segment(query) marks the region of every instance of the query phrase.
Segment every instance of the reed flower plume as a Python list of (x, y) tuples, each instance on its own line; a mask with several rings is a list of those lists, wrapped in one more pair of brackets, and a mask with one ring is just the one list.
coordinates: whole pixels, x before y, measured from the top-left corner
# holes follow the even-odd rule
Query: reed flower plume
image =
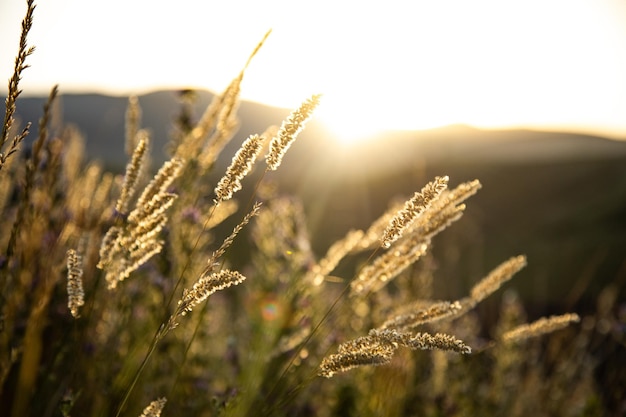
[(449, 180), (448, 176), (436, 177), (433, 181), (428, 183), (420, 192), (416, 192), (413, 197), (406, 202), (404, 208), (401, 210), (392, 218), (381, 239), (383, 247), (388, 248), (397, 240), (401, 237), (403, 233), (415, 220), (424, 210), (428, 208), (432, 201), (438, 197), (446, 188)]
[(168, 192), (168, 188), (181, 172), (184, 162), (178, 158), (173, 158), (165, 163), (144, 190), (136, 202), (135, 207), (123, 221), (123, 225), (115, 225), (110, 228), (104, 237), (100, 249), (100, 261), (97, 266), (107, 272), (105, 276), (109, 289), (115, 288), (117, 284), (127, 278), (130, 274), (154, 255), (160, 252), (164, 243), (157, 236), (168, 221), (166, 212), (173, 204), (178, 195)]
[(418, 236), (414, 239), (404, 242), (400, 247), (382, 254), (360, 270), (357, 276), (351, 283), (351, 295), (364, 295), (368, 293), (376, 292), (382, 288), (425, 254), (430, 244), (430, 239), (424, 239)]
[(240, 72), (237, 77), (233, 79), (227, 88), (219, 98), (212, 104), (203, 117), (203, 121), (198, 125), (204, 127), (200, 131), (208, 132), (207, 127), (215, 127), (213, 133), (207, 140), (206, 146), (199, 158), (200, 165), (206, 170), (210, 168), (217, 159), (223, 149), (232, 138), (239, 126), (239, 122), (236, 113), (238, 107), (242, 81), (245, 73), (251, 61), (261, 49), (272, 31), (270, 30), (264, 36), (251, 53), (248, 58), (244, 67)]
[(13, 125), (15, 122), (16, 103), (21, 91), (19, 87), (23, 71), (30, 66), (26, 64), (26, 58), (34, 52), (34, 47), (28, 47), (27, 40), (28, 33), (32, 27), (34, 10), (35, 10), (34, 0), (27, 0), (27, 11), (21, 25), (21, 32), (18, 53), (16, 57), (13, 74), (9, 81), (7, 97), (5, 101), (5, 115), (0, 140), (0, 172), (7, 160), (11, 155), (18, 151), (19, 145), (29, 133), (30, 123), (23, 129), (21, 133), (15, 136), (6, 153), (4, 149), (6, 143), (9, 139)]
[(371, 365), (380, 365), (389, 363), (398, 347), (402, 346), (415, 350), (431, 350), (435, 349), (466, 354), (471, 353), (471, 348), (461, 341), (450, 335), (439, 333), (432, 335), (428, 333), (418, 333), (414, 334), (387, 329), (385, 330), (372, 330), (368, 335), (341, 344), (338, 348), (338, 352), (325, 357), (320, 364), (318, 375), (329, 378), (340, 372), (344, 372), (360, 366)]
[(362, 248), (372, 247), (373, 235), (387, 225), (383, 233), (383, 241), (390, 245), (394, 242), (393, 250), (386, 251), (360, 270), (356, 278), (351, 284), (351, 295), (361, 295), (379, 290), (422, 257), (429, 248), (432, 238), (454, 222), (461, 218), (465, 209), (465, 205), (460, 203), (475, 193), (480, 187), (480, 183), (476, 181), (461, 184), (451, 191), (446, 190), (448, 177), (437, 177), (405, 204), (404, 208), (400, 209), (394, 214), (389, 210), (371, 225), (361, 242)]
[(314, 95), (305, 101), (299, 108), (292, 112), (282, 124), (276, 136), (271, 141), (269, 151), (266, 158), (267, 165), (267, 169), (274, 171), (279, 167), (285, 154), (312, 115), (314, 110), (319, 104), (321, 95)]
[(318, 375), (329, 378), (340, 372), (344, 372), (360, 366), (375, 365), (381, 365), (389, 363), (396, 349), (394, 344), (384, 339), (368, 336), (366, 336), (341, 344), (338, 349), (338, 353), (327, 356), (323, 359), (319, 367)]
[(256, 201), (252, 209), (234, 228), (230, 235), (225, 239), (217, 250), (213, 252), (211, 256), (207, 262), (207, 266), (203, 272), (206, 275), (215, 269), (218, 265), (217, 260), (223, 256), (228, 248), (232, 245), (236, 237), (250, 221), (253, 217), (257, 216), (260, 211), (262, 203)]
[(140, 417), (160, 417), (162, 411), (167, 401), (164, 397), (151, 402), (143, 411)]
[(132, 152), (130, 163), (127, 165), (120, 196), (117, 201), (115, 210), (119, 213), (126, 214), (128, 210), (128, 206), (137, 189), (137, 185), (141, 172), (144, 168), (146, 155), (149, 151), (150, 140), (146, 131), (142, 130), (135, 133), (137, 139), (137, 143)]
[(218, 183), (215, 189), (215, 204), (231, 199), (234, 193), (242, 188), (241, 181), (251, 170), (263, 147), (263, 136), (255, 135), (251, 135), (242, 145), (233, 158), (230, 166), (228, 167), (224, 176)]
[(359, 244), (359, 248), (363, 250), (372, 249), (379, 246), (381, 237), (395, 215), (403, 208), (403, 204), (398, 202), (391, 205), (380, 217), (373, 221), (366, 231), (363, 238)]
[(501, 264), (493, 270), (484, 278), (473, 287), (470, 292), (470, 299), (476, 304), (480, 302), (499, 289), (502, 285), (508, 281), (527, 264), (525, 255), (521, 255), (516, 257), (513, 257)]
[(421, 308), (417, 310), (397, 315), (387, 320), (379, 328), (380, 330), (395, 329), (402, 332), (412, 330), (419, 326), (427, 323), (431, 323), (448, 318), (455, 315), (463, 309), (461, 305), (458, 301), (452, 302), (443, 301), (436, 302), (427, 307)]
[(182, 298), (179, 302), (174, 316), (183, 315), (183, 316), (192, 311), (193, 307), (205, 300), (214, 293), (234, 285), (238, 285), (244, 281), (246, 277), (236, 271), (225, 269), (218, 272), (209, 274), (203, 274), (191, 289), (184, 289)]
[(241, 71), (239, 75), (232, 81), (220, 97), (215, 100), (209, 107), (203, 118), (211, 116), (212, 108), (216, 109), (213, 119), (208, 119), (200, 124), (190, 132), (193, 138), (195, 136), (201, 138), (210, 132), (209, 128), (213, 128), (213, 130), (206, 140), (206, 144), (199, 157), (199, 164), (204, 170), (208, 170), (215, 162), (224, 148), (233, 137), (239, 126), (239, 122), (236, 111), (239, 104), (239, 100), (242, 80), (245, 72)]
[(453, 336), (441, 333), (437, 333), (433, 335), (423, 332), (413, 334), (409, 332), (402, 332), (386, 329), (388, 330), (371, 330), (370, 335), (383, 339), (395, 344), (417, 350), (436, 350), (450, 351), (458, 353), (467, 354), (471, 354), (471, 348), (460, 340)]
[(79, 315), (78, 309), (84, 305), (84, 293), (82, 279), (83, 272), (82, 265), (82, 259), (73, 248), (67, 251), (67, 283), (68, 303), (68, 307), (73, 317), (78, 319)]
[(305, 281), (309, 282), (315, 286), (318, 286), (322, 284), (326, 275), (330, 274), (344, 257), (357, 247), (364, 236), (364, 232), (360, 230), (350, 230), (345, 237), (331, 245), (325, 256), (316, 263), (310, 270), (305, 277)]
[(471, 290), (471, 295), (453, 302), (445, 301), (431, 301), (419, 300), (411, 304), (399, 307), (377, 330), (379, 331), (391, 329), (399, 331), (410, 331), (422, 325), (435, 322), (452, 320), (466, 313), (491, 294), (499, 289), (501, 285), (513, 277), (513, 275), (525, 266), (526, 258), (522, 255), (507, 260), (494, 269)]
[(137, 96), (133, 96), (129, 97), (128, 104), (125, 116), (125, 150), (127, 155), (131, 155), (136, 148), (139, 138), (137, 134), (140, 130), (142, 111)]
[(455, 221), (459, 219), (465, 209), (464, 201), (473, 195), (482, 187), (478, 180), (462, 183), (452, 189), (446, 189), (437, 197), (433, 200), (430, 204), (412, 223), (405, 231), (404, 235), (411, 235), (416, 234), (425, 237), (431, 237), (437, 234), (446, 228)]
[[(198, 121), (193, 128), (186, 132), (179, 138), (175, 142), (170, 144), (170, 150), (173, 155), (189, 160), (194, 158), (198, 158), (202, 161), (201, 164), (207, 166), (213, 163), (215, 159), (227, 141), (221, 140), (212, 140), (210, 146), (206, 144), (210, 135), (215, 131), (218, 120), (228, 106), (230, 99), (230, 104), (234, 105), (236, 101), (231, 91), (240, 89), (238, 85), (242, 80), (243, 74), (239, 74), (221, 94), (215, 96)], [(202, 152), (204, 146), (208, 148)]]
[(223, 149), (230, 140), (238, 127), (236, 112), (238, 106), (242, 82), (248, 65), (264, 44), (271, 31), (268, 31), (249, 56), (244, 67), (220, 95), (216, 95), (204, 112), (196, 125), (170, 145), (171, 153), (187, 160), (196, 159), (203, 170), (208, 170), (215, 162)]
[(133, 218), (133, 216), (140, 217), (153, 209), (157, 200), (168, 194), (167, 190), (180, 174), (185, 162), (182, 158), (175, 157), (165, 162), (149, 184), (147, 185), (137, 201), (136, 205), (135, 214), (131, 213), (129, 219)]
[(580, 321), (580, 317), (574, 313), (569, 313), (561, 315), (541, 318), (534, 322), (533, 323), (521, 325), (503, 334), (501, 339), (505, 342), (517, 342), (531, 338), (536, 337), (556, 331), (566, 327), (570, 324)]

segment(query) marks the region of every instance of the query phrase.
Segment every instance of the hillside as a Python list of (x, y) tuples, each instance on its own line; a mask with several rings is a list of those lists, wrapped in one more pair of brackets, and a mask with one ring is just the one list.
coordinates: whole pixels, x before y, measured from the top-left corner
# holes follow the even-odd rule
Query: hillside
[[(486, 270), (513, 254), (528, 253), (529, 267), (515, 286), (539, 304), (547, 300), (553, 305), (575, 303), (587, 288), (584, 298), (590, 302), (602, 286), (611, 281), (626, 279), (624, 249), (626, 242), (626, 143), (587, 135), (519, 130), (489, 131), (460, 126), (415, 132), (405, 131), (389, 132), (379, 139), (352, 148), (340, 147), (320, 123), (312, 122), (289, 152), (280, 171), (272, 176), (285, 192), (293, 192), (305, 201), (315, 251), (322, 254), (330, 243), (351, 228), (364, 227), (384, 210), (389, 199), (410, 195), (435, 175), (449, 174), (452, 184), (477, 178), (484, 184), (481, 192), (470, 201), (464, 219), (437, 239), (435, 246), (442, 280), (439, 284), (442, 297), (458, 296)], [(112, 169), (121, 170), (126, 162), (124, 154), (124, 115), (127, 98), (95, 95), (64, 95), (60, 101), (64, 121), (76, 125), (87, 137), (87, 153), (102, 160)], [(164, 158), (163, 150), (178, 106), (175, 92), (157, 92), (140, 97), (144, 126), (152, 131), (155, 143), (153, 149), (157, 160)], [(242, 122), (238, 135), (224, 153), (215, 174), (220, 175), (242, 140), (250, 134), (262, 132), (269, 124), (279, 124), (290, 111), (243, 101), (239, 111)], [(38, 120), (43, 102), (42, 98), (24, 98), (17, 104), (21, 120)], [(211, 93), (200, 92), (196, 103), (197, 115), (210, 102)], [(465, 283), (465, 287), (448, 287), (444, 277), (451, 277), (451, 281)]]

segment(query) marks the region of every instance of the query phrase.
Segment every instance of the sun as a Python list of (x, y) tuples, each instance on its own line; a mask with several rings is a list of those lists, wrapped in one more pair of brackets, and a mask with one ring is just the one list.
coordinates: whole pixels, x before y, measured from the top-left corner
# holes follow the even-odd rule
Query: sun
[[(322, 93), (322, 99), (314, 117), (323, 123), (342, 146), (351, 146), (368, 140), (387, 130), (421, 130), (456, 124), (472, 125), (479, 128), (559, 126), (590, 123), (600, 126), (623, 115), (623, 72), (626, 68), (625, 54), (626, 24), (615, 19), (617, 8), (602, 7), (593, 2), (570, 2), (562, 0), (545, 5), (538, 0), (508, 6), (496, 1), (480, 0), (475, 2), (455, 2), (455, 7), (449, 7), (449, 2), (423, 2), (410, 13), (401, 2), (392, 1), (385, 9), (364, 5), (358, 8), (358, 19), (349, 20), (349, 27), (344, 18), (357, 10), (337, 10), (333, 14), (321, 6), (307, 10), (308, 21), (289, 19), (281, 21), (251, 67), (250, 83), (246, 85), (251, 95), (290, 104), (291, 109), (311, 94)], [(541, 7), (555, 19), (535, 11)], [(533, 22), (533, 31), (528, 31), (528, 22)], [(580, 27), (595, 28), (581, 32)], [(556, 18), (567, 13), (568, 19)]]
[(424, 108), (408, 93), (403, 94), (399, 93), (377, 94), (378, 99), (361, 99), (358, 92), (362, 89), (357, 86), (352, 92), (345, 92), (346, 84), (343, 84), (344, 94), (339, 91), (335, 91), (324, 95), (314, 117), (327, 129), (334, 140), (343, 147), (357, 146), (363, 143), (383, 138), (386, 132), (402, 130), (421, 130), (435, 128), (456, 123), (459, 115), (451, 112), (449, 107), (436, 107)]
[(350, 111), (332, 102), (332, 98), (326, 97), (326, 101), (321, 103), (320, 107), (317, 111), (315, 118), (325, 127), (336, 142), (343, 146), (349, 146), (356, 145), (371, 140), (389, 128), (368, 116), (362, 109), (355, 109), (352, 104)]
[[(302, 7), (286, 0), (209, 2), (190, 0), (171, 4), (167, 2), (110, 0), (105, 7), (95, 9), (90, 1), (62, 0), (40, 3), (31, 40), (37, 48), (22, 86), (28, 92), (46, 94), (52, 84), (60, 84), (63, 91), (129, 94), (167, 88), (201, 88), (220, 93), (240, 71), (250, 53), (270, 27), (272, 34), (248, 67), (242, 86), (242, 99), (293, 110), (309, 96), (320, 93), (324, 96), (316, 115), (344, 146), (359, 143), (386, 130), (425, 129), (450, 124), (466, 124), (487, 128), (507, 126), (581, 128), (593, 126), (626, 133), (626, 83), (623, 78), (626, 71), (626, 3), (622, 0), (552, 0), (520, 0), (509, 2), (491, 0), (420, 2), (393, 0), (383, 2), (343, 2), (323, 0)], [(0, 76), (10, 78), (17, 39), (14, 34), (24, 7), (13, 6), (21, 2), (0, 2)], [(150, 9), (150, 19), (136, 20)], [(206, 16), (217, 17), (206, 26)]]

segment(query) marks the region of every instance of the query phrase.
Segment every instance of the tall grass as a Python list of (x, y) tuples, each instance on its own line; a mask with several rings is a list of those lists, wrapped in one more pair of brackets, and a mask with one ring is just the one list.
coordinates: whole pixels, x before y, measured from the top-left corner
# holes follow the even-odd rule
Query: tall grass
[[(436, 177), (402, 205), (394, 205), (366, 230), (351, 230), (321, 257), (312, 252), (304, 208), (297, 199), (283, 195), (271, 186), (272, 174), (289, 155), (287, 151), (323, 99), (313, 94), (280, 125), (246, 138), (219, 182), (211, 184), (209, 177), (226, 144), (235, 137), (240, 86), (245, 68), (196, 121), (185, 101), (169, 146), (169, 158), (156, 170), (150, 169), (150, 134), (141, 128), (141, 110), (137, 98), (129, 98), (126, 135), (128, 162), (124, 176), (108, 172), (97, 162), (83, 160), (81, 135), (70, 125), (58, 130), (48, 129), (57, 90), (53, 88), (39, 124), (39, 138), (28, 142), (28, 127), (17, 131), (15, 117), (20, 80), (32, 48), (26, 46), (35, 4), (28, 0), (14, 74), (9, 83), (0, 152), (1, 270), (0, 408), (6, 416), (209, 415), (240, 416), (301, 415), (340, 416), (395, 415), (600, 415), (604, 411), (592, 376), (594, 365), (588, 349), (595, 324), (591, 318), (568, 328), (580, 319), (574, 312), (525, 324), (524, 309), (513, 291), (505, 294), (497, 329), (484, 329), (475, 307), (524, 268), (526, 257), (514, 256), (480, 279), (465, 298), (440, 301), (433, 296), (434, 263), (429, 250), (438, 234), (462, 219), (466, 200), (481, 189), (479, 180), (457, 183), (446, 176)], [(332, 272), (348, 256), (355, 266), (351, 276), (335, 277)], [(233, 233), (222, 235), (218, 226), (230, 217), (236, 217)], [(238, 239), (251, 249), (251, 257), (241, 257), (233, 245)], [(250, 187), (252, 199), (240, 202), (233, 198), (242, 187)], [(263, 171), (256, 181), (249, 177), (254, 169)]]

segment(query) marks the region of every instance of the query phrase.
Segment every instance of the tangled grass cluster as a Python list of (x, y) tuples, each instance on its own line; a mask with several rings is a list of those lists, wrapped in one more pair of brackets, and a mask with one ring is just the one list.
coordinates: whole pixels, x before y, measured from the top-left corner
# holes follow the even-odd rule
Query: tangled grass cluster
[[(9, 83), (0, 152), (0, 210), (4, 219), (0, 239), (1, 258), (0, 407), (6, 416), (207, 415), (241, 416), (310, 415), (590, 415), (601, 411), (586, 347), (591, 326), (581, 327), (578, 336), (564, 330), (546, 346), (536, 336), (559, 330), (581, 319), (572, 313), (525, 324), (521, 301), (509, 292), (504, 302), (495, 335), (487, 342), (475, 307), (527, 265), (525, 256), (511, 257), (474, 285), (467, 297), (457, 300), (433, 299), (430, 247), (436, 235), (463, 217), (465, 201), (482, 187), (477, 179), (450, 188), (447, 175), (433, 179), (403, 205), (394, 205), (366, 230), (351, 230), (318, 259), (311, 249), (302, 205), (296, 199), (279, 195), (266, 185), (321, 100), (316, 94), (291, 113), (282, 125), (245, 139), (222, 178), (212, 187), (208, 178), (226, 143), (236, 136), (236, 112), (243, 70), (192, 126), (179, 126), (169, 145), (169, 158), (152, 177), (150, 171), (150, 134), (141, 128), (141, 110), (136, 97), (128, 102), (126, 138), (128, 162), (124, 176), (108, 173), (100, 163), (83, 160), (81, 136), (74, 128), (49, 129), (49, 122), (57, 90), (53, 88), (39, 125), (39, 136), (28, 144), (28, 127), (16, 131), (15, 110), (26, 59), (33, 52), (26, 43), (36, 6), (29, 0), (14, 74)], [(348, 256), (359, 260), (352, 279), (331, 277), (338, 264)], [(231, 246), (236, 239), (251, 239), (252, 258), (241, 262)], [(226, 218), (241, 215), (232, 233), (221, 240), (216, 228)], [(266, 168), (256, 184), (245, 183), (265, 153)], [(254, 187), (253, 198), (241, 205), (232, 198), (244, 186)]]

